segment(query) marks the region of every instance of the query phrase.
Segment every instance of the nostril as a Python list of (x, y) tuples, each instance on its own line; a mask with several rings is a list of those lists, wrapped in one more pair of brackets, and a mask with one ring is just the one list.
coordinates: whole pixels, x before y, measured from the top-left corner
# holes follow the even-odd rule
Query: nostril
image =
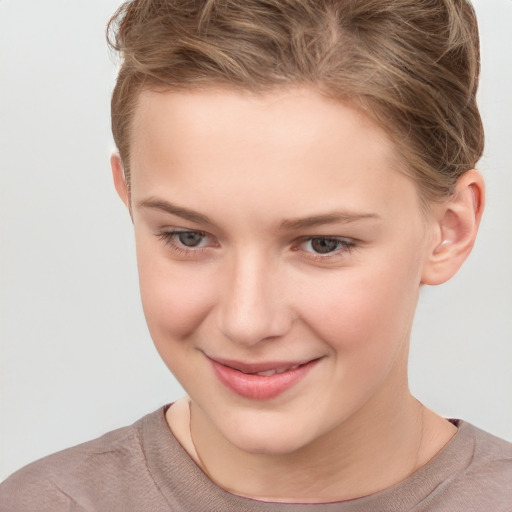
[(225, 281), (225, 287), (222, 291), (218, 305), (218, 326), (220, 331), (234, 343), (251, 346), (263, 341), (279, 337), (286, 333), (291, 323), (287, 310), (286, 303), (283, 299), (282, 289), (278, 285), (280, 278), (277, 271), (272, 271), (272, 264), (267, 254), (263, 254), (259, 250), (247, 251), (236, 261), (231, 262), (231, 279)]
[(291, 323), (291, 319), (284, 308), (278, 308), (274, 307), (264, 308), (260, 306), (257, 311), (253, 309), (242, 310), (238, 307), (230, 311), (225, 310), (220, 312), (218, 326), (220, 331), (229, 339), (234, 343), (251, 346), (266, 340), (269, 340), (281, 337), (289, 330)]

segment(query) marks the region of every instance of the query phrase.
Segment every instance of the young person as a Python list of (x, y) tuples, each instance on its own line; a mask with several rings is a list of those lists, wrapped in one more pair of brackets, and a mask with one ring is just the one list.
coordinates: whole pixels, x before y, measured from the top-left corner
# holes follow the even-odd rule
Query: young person
[(456, 273), (472, 249), (484, 205), (484, 184), (475, 166), (483, 150), (483, 131), (475, 100), (479, 65), (477, 27), (471, 5), (461, 0), (406, 1), (402, 0), (269, 0), (184, 2), (176, 0), (136, 0), (122, 6), (111, 21), (112, 44), (124, 57), (112, 99), (112, 127), (119, 154), (112, 156), (113, 182), (134, 223), (143, 307), (151, 335), (162, 358), (187, 392), (188, 396), (104, 437), (38, 461), (10, 477), (0, 488), (1, 510), (155, 510), (498, 511), (511, 510), (512, 447), (462, 420), (446, 420), (423, 406), (410, 394), (407, 383), (407, 358), (412, 321), (421, 286), (442, 284)]

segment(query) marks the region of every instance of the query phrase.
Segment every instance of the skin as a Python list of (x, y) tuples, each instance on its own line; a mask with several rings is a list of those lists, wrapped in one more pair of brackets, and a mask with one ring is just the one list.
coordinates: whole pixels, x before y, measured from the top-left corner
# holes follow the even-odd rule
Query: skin
[[(455, 427), (422, 406), (410, 394), (407, 383), (407, 358), (412, 322), (421, 284), (439, 284), (454, 275), (471, 250), (483, 206), (483, 183), (476, 170), (465, 174), (451, 199), (433, 206), (429, 217), (422, 209), (416, 184), (402, 173), (393, 145), (384, 132), (356, 109), (327, 99), (309, 89), (284, 89), (258, 96), (215, 88), (192, 92), (142, 92), (133, 122), (130, 161), (132, 182), (127, 187), (118, 156), (111, 158), (116, 188), (131, 212), (134, 224), (142, 301), (149, 329), (160, 355), (191, 398), (168, 409), (169, 426), (194, 460), (219, 486), (240, 495), (266, 500), (313, 502), (350, 499), (384, 489), (402, 480), (430, 460), (454, 435)], [(247, 362), (319, 360), (298, 384), (270, 400), (254, 400), (236, 395), (216, 378), (209, 357)], [(323, 242), (334, 248), (329, 253), (317, 253)], [(173, 233), (177, 230), (189, 232), (188, 237)]]

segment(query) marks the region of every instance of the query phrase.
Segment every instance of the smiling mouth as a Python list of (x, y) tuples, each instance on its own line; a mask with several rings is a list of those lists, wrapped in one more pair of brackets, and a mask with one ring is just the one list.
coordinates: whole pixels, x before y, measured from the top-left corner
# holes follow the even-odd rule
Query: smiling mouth
[(249, 363), (228, 359), (206, 356), (211, 360), (222, 365), (245, 374), (249, 374), (267, 376), (278, 374), (293, 370), (299, 367), (321, 358), (312, 358), (293, 361), (271, 361), (256, 363)]
[(288, 365), (281, 365), (277, 367), (273, 365), (265, 365), (266, 367), (271, 366), (271, 368), (263, 370), (247, 370), (236, 366), (232, 366), (228, 364), (225, 365), (244, 374), (249, 375), (268, 376), (272, 376), (277, 374), (281, 374), (285, 372), (294, 370), (300, 366), (309, 362), (304, 363), (299, 363)]
[(255, 400), (264, 400), (274, 398), (296, 385), (314, 368), (321, 358), (289, 362), (242, 363), (242, 362), (208, 357), (215, 374), (221, 383), (239, 396)]
[(250, 373), (248, 374), (253, 374), (261, 376), (272, 376), (272, 375), (284, 373), (284, 372), (293, 370), (302, 365), (298, 364), (297, 364), (290, 367), (281, 368), (262, 371), (254, 373)]

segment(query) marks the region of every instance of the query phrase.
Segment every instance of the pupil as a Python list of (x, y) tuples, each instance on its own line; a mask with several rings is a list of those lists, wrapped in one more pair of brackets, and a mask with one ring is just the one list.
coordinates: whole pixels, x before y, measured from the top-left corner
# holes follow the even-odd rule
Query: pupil
[(339, 245), (339, 241), (335, 239), (327, 238), (316, 238), (311, 241), (312, 248), (316, 251), (315, 252), (323, 254), (331, 252), (337, 249)]
[(178, 238), (181, 244), (188, 247), (194, 247), (198, 245), (199, 245), (202, 240), (202, 236), (200, 233), (192, 232), (179, 233)]

